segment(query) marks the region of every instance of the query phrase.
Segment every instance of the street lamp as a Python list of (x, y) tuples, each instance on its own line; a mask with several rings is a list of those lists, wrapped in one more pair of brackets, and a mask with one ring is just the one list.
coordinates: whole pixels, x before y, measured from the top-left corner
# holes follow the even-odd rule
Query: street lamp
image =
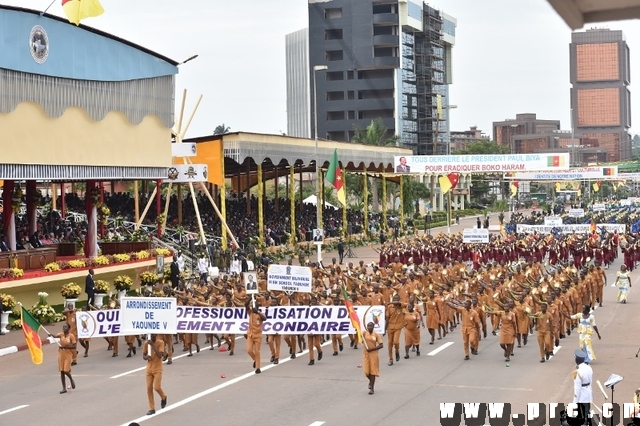
[[(315, 150), (315, 162), (316, 184), (316, 198), (317, 196), (316, 204), (317, 206), (316, 229), (323, 229), (322, 223), (321, 188), (318, 161), (318, 148), (317, 103), (316, 75), (317, 71), (323, 71), (329, 68), (325, 65), (317, 65), (313, 67), (313, 87), (314, 109), (314, 128)], [(318, 259), (320, 256), (320, 250), (318, 247)]]

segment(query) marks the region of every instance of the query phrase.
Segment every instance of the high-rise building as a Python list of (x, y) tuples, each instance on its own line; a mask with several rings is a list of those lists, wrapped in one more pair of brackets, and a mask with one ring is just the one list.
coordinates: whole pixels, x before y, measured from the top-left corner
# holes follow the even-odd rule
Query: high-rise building
[[(377, 0), (309, 0), (308, 59), (307, 70), (308, 80), (310, 136), (314, 136), (314, 108), (317, 103), (318, 137), (338, 141), (352, 141), (356, 127), (365, 129), (374, 119), (381, 119), (390, 136), (396, 135), (401, 145), (412, 148), (416, 154), (446, 154), (450, 149), (448, 84), (452, 84), (451, 49), (455, 42), (456, 20), (418, 0), (381, 1)], [(302, 104), (291, 99), (301, 95), (288, 86), (288, 108)], [(287, 72), (294, 68), (289, 66), (293, 50), (287, 50)], [(313, 84), (315, 76), (317, 91), (317, 102), (313, 98)], [(314, 71), (315, 66), (327, 66), (326, 70)], [(297, 112), (290, 111), (287, 116), (291, 121)]]
[(286, 35), (285, 40), (287, 103), (287, 135), (296, 137), (307, 138), (311, 138), (310, 122), (311, 124), (310, 109), (309, 73), (308, 38), (308, 27)]
[[(554, 148), (542, 144), (540, 141), (544, 139), (541, 135), (539, 139), (531, 136), (549, 134), (560, 130), (560, 120), (548, 120), (538, 119), (536, 113), (522, 113), (516, 115), (516, 119), (509, 119), (499, 122), (493, 122), (493, 140), (499, 145), (509, 147), (512, 153), (530, 153), (549, 148)], [(522, 143), (522, 136), (527, 136), (528, 142)]]
[(571, 112), (572, 126), (575, 136), (582, 139), (581, 147), (599, 149), (606, 153), (606, 161), (610, 162), (623, 161), (631, 158), (631, 139), (628, 131), (631, 125), (629, 84), (630, 76), (629, 49), (622, 32), (605, 29), (593, 29), (583, 32), (573, 32), (570, 47)]

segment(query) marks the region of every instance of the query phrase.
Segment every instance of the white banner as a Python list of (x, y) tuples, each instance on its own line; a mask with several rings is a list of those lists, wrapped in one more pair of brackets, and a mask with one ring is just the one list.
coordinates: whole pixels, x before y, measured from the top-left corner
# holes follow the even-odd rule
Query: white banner
[(189, 157), (196, 156), (197, 152), (196, 143), (181, 143), (171, 143), (172, 153), (172, 157)]
[(606, 209), (606, 208), (605, 204), (593, 204), (592, 208), (594, 212), (599, 211), (605, 211)]
[(476, 173), (514, 172), (560, 170), (566, 169), (569, 164), (569, 153), (564, 153), (543, 154), (502, 154), (470, 155), (431, 155), (409, 156), (394, 156), (394, 169), (396, 173), (429, 174)]
[(144, 334), (148, 333), (161, 334), (172, 334), (176, 332), (176, 312), (177, 304), (175, 298), (157, 297), (123, 297), (121, 301), (121, 312), (122, 324), (121, 328), (123, 334)]
[[(552, 229), (556, 228), (565, 234), (574, 232), (579, 234), (590, 233), (590, 224), (565, 224), (561, 226), (531, 225), (521, 224), (517, 224), (516, 229), (516, 233), (531, 233), (536, 232), (540, 234), (547, 234), (551, 233)], [(602, 228), (611, 233), (616, 232), (621, 235), (626, 232), (626, 224), (597, 224), (598, 231)]]
[(489, 243), (489, 230), (482, 228), (468, 228), (463, 230), (463, 243), (472, 244), (480, 243), (484, 244), (485, 243)]
[(632, 200), (627, 198), (628, 199), (624, 199), (620, 200), (620, 205), (623, 206), (631, 206), (632, 202)]
[(618, 175), (618, 166), (612, 166), (608, 167), (594, 167), (574, 168), (562, 170), (531, 172), (516, 172), (503, 175), (505, 179), (524, 180), (550, 180), (554, 181), (595, 179), (599, 180), (616, 179), (621, 179)]
[(189, 183), (206, 182), (208, 175), (207, 164), (183, 164), (181, 165), (173, 165), (167, 168), (167, 177), (162, 181), (165, 183), (173, 182), (174, 183)]
[[(263, 325), (263, 333), (268, 334), (354, 334), (346, 306), (280, 306), (278, 307), (260, 308), (267, 318)], [(177, 333), (215, 333), (246, 334), (249, 325), (246, 308), (235, 308), (178, 306), (176, 312)], [(103, 311), (77, 311), (78, 338), (106, 337), (140, 333), (124, 333), (121, 310), (105, 310)], [(385, 329), (385, 306), (354, 306), (363, 332), (368, 322), (374, 322), (374, 331), (383, 334)]]
[(564, 223), (563, 222), (561, 217), (553, 216), (549, 216), (544, 218), (545, 226), (551, 226), (553, 227), (560, 226)]
[(627, 180), (627, 179), (635, 181), (640, 181), (640, 173), (636, 172), (631, 172), (633, 173), (619, 173), (617, 177), (622, 180)]
[(584, 215), (584, 209), (570, 209), (568, 214), (570, 218), (571, 217), (577, 218), (585, 216)]
[(312, 273), (311, 268), (301, 266), (275, 265), (269, 265), (267, 276), (267, 289), (271, 291), (301, 292), (310, 293), (312, 288)]

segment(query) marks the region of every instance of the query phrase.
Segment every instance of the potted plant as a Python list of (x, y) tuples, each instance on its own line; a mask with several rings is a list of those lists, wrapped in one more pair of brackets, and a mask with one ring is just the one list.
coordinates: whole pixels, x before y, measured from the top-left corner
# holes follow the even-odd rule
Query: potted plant
[(94, 296), (94, 304), (96, 308), (100, 309), (103, 304), (103, 298), (106, 296), (110, 289), (110, 286), (108, 282), (103, 280), (96, 280), (94, 284), (95, 295)]
[(0, 332), (5, 333), (9, 332), (7, 326), (9, 323), (9, 314), (12, 312), (16, 305), (16, 301), (14, 297), (8, 294), (4, 294), (0, 293), (0, 298), (1, 310), (2, 312), (0, 316)]
[(142, 285), (147, 286), (151, 291), (151, 287), (157, 283), (159, 278), (157, 274), (157, 273), (150, 271), (145, 271), (140, 274), (140, 280)]
[(65, 284), (61, 287), (61, 293), (65, 301), (65, 305), (71, 303), (75, 309), (75, 302), (77, 302), (78, 298), (82, 292), (82, 290), (80, 286), (72, 282)]
[(122, 275), (116, 277), (113, 283), (115, 288), (119, 293), (119, 298), (121, 298), (126, 295), (126, 294), (131, 288), (133, 284), (133, 280), (128, 276)]
[(57, 314), (53, 308), (49, 305), (47, 301), (48, 293), (44, 292), (39, 292), (38, 294), (39, 300), (37, 304), (33, 306), (30, 312), (36, 319), (39, 323), (44, 324), (50, 324), (56, 322), (62, 315)]

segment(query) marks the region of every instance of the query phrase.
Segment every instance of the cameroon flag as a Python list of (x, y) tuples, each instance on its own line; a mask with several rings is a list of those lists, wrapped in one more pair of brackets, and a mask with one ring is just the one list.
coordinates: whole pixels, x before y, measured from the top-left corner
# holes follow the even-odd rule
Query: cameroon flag
[(341, 288), (341, 290), (348, 313), (353, 327), (356, 331), (356, 341), (362, 342), (362, 335), (361, 326), (359, 318), (356, 313), (350, 300), (346, 289), (344, 285)]
[(22, 329), (34, 364), (41, 364), (43, 360), (42, 344), (38, 332), (41, 326), (39, 322), (33, 317), (31, 313), (22, 306), (21, 309), (21, 319)]
[[(344, 183), (342, 179), (342, 170), (340, 166), (338, 158), (337, 149), (335, 149), (333, 156), (328, 169), (326, 175), (325, 179), (333, 185), (337, 192), (337, 196), (342, 205), (346, 207), (346, 192), (344, 187)], [(316, 201), (320, 203), (320, 200)]]
[(517, 195), (519, 187), (519, 182), (517, 181), (513, 181), (510, 186), (511, 198), (513, 198)]
[(547, 167), (563, 167), (565, 166), (564, 157), (562, 156), (548, 156), (547, 159)]
[(443, 194), (445, 194), (450, 190), (456, 187), (459, 181), (459, 175), (455, 173), (451, 173), (447, 175), (439, 177), (438, 180)]

